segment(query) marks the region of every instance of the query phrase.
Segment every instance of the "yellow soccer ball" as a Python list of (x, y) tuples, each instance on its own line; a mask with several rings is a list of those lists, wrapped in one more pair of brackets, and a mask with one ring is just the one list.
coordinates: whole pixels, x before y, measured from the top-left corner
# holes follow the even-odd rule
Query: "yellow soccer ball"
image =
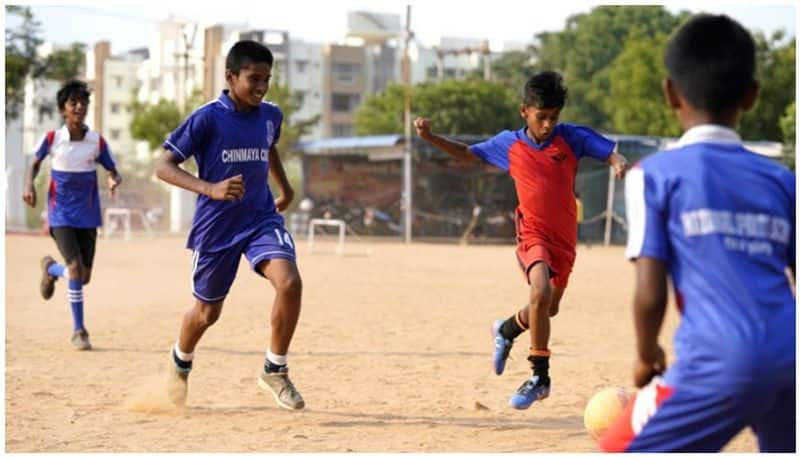
[(599, 441), (604, 434), (609, 429), (624, 410), (630, 397), (627, 391), (621, 387), (609, 387), (601, 390), (594, 395), (589, 401), (584, 411), (584, 425), (589, 434), (595, 441)]

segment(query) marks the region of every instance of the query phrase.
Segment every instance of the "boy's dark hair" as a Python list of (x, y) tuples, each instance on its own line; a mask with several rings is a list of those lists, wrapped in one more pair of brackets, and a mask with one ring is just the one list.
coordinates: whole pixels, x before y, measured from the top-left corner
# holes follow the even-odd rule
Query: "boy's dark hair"
[(70, 80), (61, 87), (57, 93), (57, 104), (60, 111), (65, 109), (65, 105), (70, 98), (83, 99), (89, 102), (90, 92), (87, 83), (79, 80)]
[(271, 68), (273, 64), (273, 56), (270, 50), (262, 44), (251, 40), (243, 40), (234, 44), (228, 53), (226, 59), (226, 69), (238, 75), (239, 71), (244, 67), (250, 64), (259, 63), (267, 63)]
[(559, 73), (552, 71), (544, 71), (531, 76), (525, 85), (523, 103), (527, 106), (538, 108), (563, 108), (567, 97), (567, 89), (564, 85), (563, 78)]
[(666, 49), (664, 60), (668, 75), (689, 104), (695, 108), (712, 113), (718, 113), (734, 107), (741, 102), (755, 82), (755, 43), (748, 31), (735, 21), (724, 15), (713, 15), (701, 14), (690, 19), (676, 31), (670, 39)]

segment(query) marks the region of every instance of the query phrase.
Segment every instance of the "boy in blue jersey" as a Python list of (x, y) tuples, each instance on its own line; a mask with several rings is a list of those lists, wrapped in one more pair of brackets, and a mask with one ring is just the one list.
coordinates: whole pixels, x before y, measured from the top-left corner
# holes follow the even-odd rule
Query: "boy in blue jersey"
[[(272, 393), (279, 406), (291, 410), (304, 408), (304, 401), (288, 377), (287, 353), (299, 316), (301, 304), (301, 278), (295, 262), (294, 243), (279, 212), (289, 207), (293, 194), (276, 148), (283, 116), (277, 105), (261, 102), (269, 87), (274, 56), (266, 47), (254, 41), (240, 41), (233, 45), (227, 56), (225, 77), (230, 90), (224, 90), (217, 99), (197, 109), (163, 143), (166, 150), (157, 166), (156, 175), (166, 182), (199, 194), (187, 247), (193, 250), (192, 265), (192, 292), (197, 302), (184, 316), (177, 341), (170, 353), (171, 372), (170, 398), (178, 405), (183, 405), (186, 399), (188, 374), (191, 370), (195, 347), (204, 333), (219, 317), (224, 300), (234, 280), (241, 255), (245, 255), (252, 269), (271, 283), (276, 292), (271, 319), (272, 334), (263, 370), (258, 379), (258, 386)], [(194, 157), (198, 167), (198, 178), (178, 166), (189, 157)], [(282, 195), (275, 200), (267, 184), (268, 172), (277, 183)]]
[[(668, 74), (662, 87), (685, 132), (674, 149), (648, 157), (629, 173), (626, 188), (627, 213), (630, 229), (626, 256), (635, 261), (636, 279), (634, 310), (638, 357), (634, 369), (634, 384), (642, 389), (600, 443), (605, 451), (718, 451), (746, 426), (756, 433), (760, 451), (795, 452), (795, 369), (796, 305), (787, 271), (795, 272), (795, 176), (790, 170), (744, 148), (734, 128), (741, 111), (753, 107), (759, 88), (754, 78), (756, 45), (744, 27), (725, 16), (700, 15), (689, 20), (672, 36), (666, 49), (665, 62)], [(667, 302), (667, 274), (672, 278), (677, 305), (682, 317), (673, 341), (677, 360), (667, 371), (664, 352), (657, 342)]]
[(71, 343), (76, 349), (83, 350), (91, 349), (88, 332), (83, 321), (83, 286), (90, 282), (95, 250), (97, 229), (101, 224), (101, 217), (96, 167), (99, 162), (109, 173), (108, 183), (112, 196), (121, 181), (107, 143), (98, 133), (90, 130), (84, 123), (89, 103), (90, 94), (87, 84), (81, 81), (74, 80), (66, 83), (57, 93), (57, 105), (65, 123), (60, 129), (47, 132), (40, 142), (26, 177), (23, 199), (29, 206), (36, 207), (37, 198), (34, 183), (42, 162), (47, 156), (51, 156), (51, 178), (48, 195), (48, 217), (49, 231), (64, 259), (64, 264), (58, 264), (49, 254), (41, 259), (42, 277), (40, 283), (40, 293), (46, 301), (52, 297), (57, 279), (63, 277), (68, 280), (68, 296), (72, 314), (74, 327)]

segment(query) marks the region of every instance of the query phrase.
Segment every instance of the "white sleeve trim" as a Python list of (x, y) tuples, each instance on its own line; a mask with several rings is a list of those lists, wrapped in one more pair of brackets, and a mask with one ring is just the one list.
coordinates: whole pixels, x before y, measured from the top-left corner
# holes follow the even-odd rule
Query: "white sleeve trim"
[(625, 254), (627, 259), (632, 259), (638, 257), (642, 250), (644, 242), (646, 225), (645, 190), (644, 181), (644, 171), (639, 168), (634, 168), (627, 173), (625, 181), (625, 193), (626, 215), (628, 223), (628, 241)]

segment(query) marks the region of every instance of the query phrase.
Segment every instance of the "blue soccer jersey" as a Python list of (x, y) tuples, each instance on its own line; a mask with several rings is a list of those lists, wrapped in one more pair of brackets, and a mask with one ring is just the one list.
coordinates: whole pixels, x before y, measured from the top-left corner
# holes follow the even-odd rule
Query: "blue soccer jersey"
[(42, 138), (35, 153), (36, 158), (41, 161), (50, 154), (51, 158), (51, 179), (48, 192), (48, 224), (52, 227), (96, 228), (102, 225), (97, 175), (97, 162), (107, 170), (115, 170), (115, 164), (107, 143), (98, 133), (90, 130), (86, 131), (83, 140), (71, 141), (69, 131), (66, 125), (59, 129), (46, 133)]
[(194, 157), (198, 166), (199, 179), (213, 183), (241, 174), (245, 185), (245, 196), (239, 201), (218, 201), (199, 194), (187, 245), (188, 248), (202, 252), (216, 252), (232, 246), (249, 236), (267, 220), (283, 222), (282, 217), (277, 213), (273, 197), (267, 184), (269, 165), (268, 158), (270, 149), (279, 139), (283, 114), (276, 105), (266, 102), (250, 112), (238, 112), (226, 89), (217, 99), (195, 110), (165, 141), (164, 147), (169, 150), (181, 161)]
[(737, 388), (758, 382), (763, 389), (794, 384), (795, 358), (795, 299), (785, 272), (787, 265), (795, 266), (795, 175), (786, 168), (744, 148), (738, 135), (732, 130), (718, 126), (704, 125), (688, 130), (675, 148), (646, 158), (628, 173), (625, 189), (629, 236), (626, 254), (628, 258), (647, 257), (658, 259), (666, 264), (674, 286), (677, 303), (682, 316), (673, 341), (678, 362), (664, 375), (666, 384), (694, 389), (715, 389)]

